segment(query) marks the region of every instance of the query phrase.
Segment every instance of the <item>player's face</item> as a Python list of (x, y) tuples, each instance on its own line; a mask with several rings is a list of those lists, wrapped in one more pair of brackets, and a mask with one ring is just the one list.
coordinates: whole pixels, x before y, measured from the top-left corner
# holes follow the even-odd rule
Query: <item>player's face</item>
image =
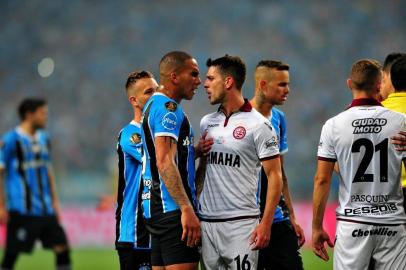
[(41, 129), (45, 128), (47, 123), (48, 117), (48, 106), (44, 105), (46, 106), (44, 106), (37, 108), (37, 110), (27, 116), (29, 120), (32, 124), (35, 130), (36, 129)]
[[(144, 78), (139, 80), (134, 84), (130, 86), (129, 91), (131, 91), (131, 93), (135, 93), (134, 98), (135, 96), (135, 105), (141, 109), (142, 110), (144, 106), (153, 93), (157, 90), (158, 86), (157, 81), (153, 78)], [(131, 101), (131, 96), (130, 99)]]
[(264, 90), (264, 94), (267, 101), (274, 105), (283, 105), (287, 98), (290, 90), (289, 87), (290, 82), (289, 77), (289, 72), (285, 70), (272, 70), (267, 85)]
[(226, 95), (225, 84), (223, 77), (216, 66), (210, 66), (206, 76), (206, 80), (205, 81), (204, 86), (208, 95), (209, 102), (213, 105), (222, 103)]
[(391, 82), (391, 80), (390, 73), (384, 72), (382, 72), (382, 79), (380, 91), (380, 95), (383, 101), (384, 100), (385, 100), (392, 91), (393, 93), (393, 86)]
[(199, 75), (200, 74), (198, 65), (196, 60), (194, 59), (188, 59), (185, 63), (184, 67), (178, 74), (178, 83), (180, 98), (182, 99), (191, 100), (196, 93), (198, 87), (201, 83), (201, 81)]

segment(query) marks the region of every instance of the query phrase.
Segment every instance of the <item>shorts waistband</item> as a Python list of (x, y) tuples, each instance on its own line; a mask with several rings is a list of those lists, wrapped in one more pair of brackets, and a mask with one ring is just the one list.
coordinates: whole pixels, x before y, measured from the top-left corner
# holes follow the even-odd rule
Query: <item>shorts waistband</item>
[(378, 226), (386, 226), (391, 227), (405, 225), (406, 223), (398, 223), (394, 224), (380, 223), (367, 222), (363, 221), (353, 220), (349, 219), (337, 218), (337, 221), (341, 221), (353, 223), (369, 225)]
[(242, 216), (227, 218), (219, 219), (215, 219), (199, 217), (200, 221), (209, 222), (223, 222), (239, 220), (246, 219), (257, 219), (261, 216), (259, 215), (255, 215), (251, 216)]

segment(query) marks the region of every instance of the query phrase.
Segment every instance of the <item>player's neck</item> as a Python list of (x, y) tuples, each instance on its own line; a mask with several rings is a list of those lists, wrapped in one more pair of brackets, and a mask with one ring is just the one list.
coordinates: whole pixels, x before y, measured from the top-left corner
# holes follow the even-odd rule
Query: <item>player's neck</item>
[(141, 121), (142, 115), (142, 111), (140, 109), (136, 108), (134, 108), (134, 116), (133, 120), (138, 123), (142, 122)]
[(363, 91), (355, 90), (353, 92), (353, 99), (362, 99), (375, 98), (375, 97), (372, 92)]
[(25, 121), (23, 121), (19, 126), (22, 131), (26, 134), (30, 136), (34, 136), (36, 131), (36, 130), (33, 125), (29, 122)]
[(270, 103), (265, 101), (265, 100), (260, 97), (256, 95), (251, 99), (251, 101), (250, 102), (253, 107), (265, 117), (270, 117), (272, 108), (273, 108), (273, 104)]
[(181, 102), (182, 98), (180, 98), (177, 94), (178, 91), (177, 91), (175, 87), (171, 87), (171, 85), (165, 85), (164, 83), (163, 87), (157, 92), (160, 92), (170, 98), (174, 100), (179, 104)]
[(243, 106), (245, 102), (241, 92), (230, 92), (223, 102), (222, 103), (222, 107), (223, 111), (226, 115), (230, 115), (232, 113), (237, 111)]

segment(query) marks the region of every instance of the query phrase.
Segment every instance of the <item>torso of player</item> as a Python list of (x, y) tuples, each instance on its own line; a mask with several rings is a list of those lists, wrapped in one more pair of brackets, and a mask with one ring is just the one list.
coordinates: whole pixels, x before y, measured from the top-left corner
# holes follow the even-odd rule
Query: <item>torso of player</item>
[(388, 110), (380, 106), (358, 106), (351, 108), (326, 122), (324, 129), (329, 130), (325, 133), (328, 138), (322, 136), (319, 146), (319, 154), (328, 158), (329, 154), (335, 152), (337, 161), (340, 169), (339, 206), (337, 210), (337, 217), (353, 220), (377, 223), (391, 222), (396, 223), (406, 223), (406, 218), (402, 204), (403, 199), (400, 183), (400, 168), (403, 154), (395, 149), (388, 139), (393, 135), (406, 128), (405, 116)]
[[(206, 116), (201, 120), (201, 132), (208, 131), (207, 138), (214, 138), (214, 143), (210, 152), (207, 158), (207, 167), (204, 186), (199, 202), (199, 215), (204, 218), (231, 218), (243, 216), (259, 215), (258, 199), (257, 195), (258, 185), (258, 175), (261, 165), (259, 158), (266, 152), (266, 155), (271, 156), (279, 153), (276, 135), (272, 129), (268, 120), (261, 115), (254, 109), (249, 112), (240, 111), (233, 114), (227, 119), (223, 112), (220, 111)], [(267, 137), (263, 145), (265, 152), (259, 154), (257, 137), (262, 135)], [(265, 143), (269, 149), (265, 149)]]

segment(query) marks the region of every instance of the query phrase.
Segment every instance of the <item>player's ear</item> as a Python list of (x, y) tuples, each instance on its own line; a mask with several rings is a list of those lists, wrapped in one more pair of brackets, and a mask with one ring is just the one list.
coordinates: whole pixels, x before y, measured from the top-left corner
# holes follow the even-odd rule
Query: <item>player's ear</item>
[(230, 76), (227, 76), (224, 81), (224, 84), (226, 89), (230, 89), (234, 83), (234, 79)]
[(179, 80), (178, 81), (178, 77), (176, 73), (175, 72), (171, 72), (169, 77), (171, 81), (173, 84), (177, 84)]
[(137, 100), (135, 96), (129, 96), (129, 101), (133, 107), (137, 107), (139, 106)]
[(266, 87), (267, 83), (265, 80), (260, 80), (259, 85), (261, 90), (262, 90)]
[(354, 89), (352, 87), (352, 80), (351, 79), (347, 79), (347, 85), (350, 90)]

